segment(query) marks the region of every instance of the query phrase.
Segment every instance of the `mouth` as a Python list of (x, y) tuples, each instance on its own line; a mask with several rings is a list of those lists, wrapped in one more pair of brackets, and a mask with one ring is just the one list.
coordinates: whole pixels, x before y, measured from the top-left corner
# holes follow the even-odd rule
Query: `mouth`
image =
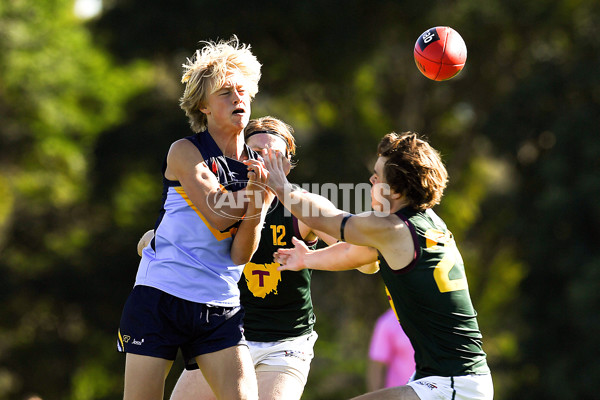
[(236, 108), (233, 112), (234, 115), (240, 114), (244, 114), (245, 112), (246, 111), (242, 108)]

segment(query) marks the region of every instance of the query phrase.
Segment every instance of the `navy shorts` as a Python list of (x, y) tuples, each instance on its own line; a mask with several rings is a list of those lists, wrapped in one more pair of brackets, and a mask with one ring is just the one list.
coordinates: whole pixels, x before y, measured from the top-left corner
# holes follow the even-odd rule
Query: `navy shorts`
[(195, 362), (194, 358), (200, 355), (214, 352), (240, 344), (246, 344), (243, 334), (242, 322), (245, 311), (240, 307), (219, 307), (184, 300), (152, 287), (139, 285), (134, 287), (125, 304), (120, 323), (117, 341), (117, 350), (121, 352), (156, 357), (175, 361), (178, 349), (181, 349), (185, 364)]

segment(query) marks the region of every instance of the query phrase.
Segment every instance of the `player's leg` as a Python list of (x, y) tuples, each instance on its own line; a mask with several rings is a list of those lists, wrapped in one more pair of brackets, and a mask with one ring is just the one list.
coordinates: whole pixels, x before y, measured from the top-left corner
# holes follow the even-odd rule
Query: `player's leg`
[(440, 399), (451, 400), (493, 400), (493, 385), (490, 373), (483, 375), (470, 375), (449, 377), (435, 376), (430, 376), (409, 382), (406, 386), (384, 389), (357, 397), (352, 400), (367, 400), (376, 399), (385, 400), (389, 399), (402, 400), (436, 400)]
[(353, 400), (425, 400), (420, 398), (410, 386), (400, 386), (398, 387), (388, 388), (382, 389), (359, 396), (352, 399)]
[(195, 339), (185, 344), (181, 348), (186, 365), (197, 364), (216, 397), (220, 399), (258, 399), (258, 393), (256, 377), (252, 360), (243, 335), (242, 323), (244, 312), (240, 306), (232, 307), (225, 307), (196, 303), (191, 305), (194, 311)]
[(211, 353), (200, 355), (195, 358), (205, 378), (210, 385), (217, 398), (229, 399), (258, 400), (258, 391), (257, 382), (252, 360), (247, 346), (243, 345), (238, 345)]
[(170, 400), (217, 400), (210, 386), (199, 369), (194, 370), (184, 370), (178, 380), (171, 395)]
[(124, 389), (124, 400), (163, 400), (165, 378), (177, 354), (179, 340), (178, 335), (178, 330), (171, 329), (172, 323), (166, 316), (171, 314), (178, 315), (168, 307), (172, 302), (172, 296), (157, 289), (145, 286), (135, 286), (130, 294), (124, 306), (117, 336), (117, 350), (126, 354)]
[(248, 342), (252, 357), (255, 362), (255, 366), (259, 389), (259, 397), (263, 400), (297, 400), (301, 398), (309, 374), (311, 362), (314, 356), (314, 345), (318, 337), (316, 331), (291, 339), (274, 342)]
[(257, 371), (257, 376), (259, 396), (260, 400), (299, 400), (303, 392), (305, 384), (295, 375), (291, 375), (287, 373), (278, 371)]
[(160, 358), (153, 357), (129, 353), (127, 353), (126, 358), (124, 388), (124, 400), (163, 400), (165, 379), (172, 365), (172, 361)]

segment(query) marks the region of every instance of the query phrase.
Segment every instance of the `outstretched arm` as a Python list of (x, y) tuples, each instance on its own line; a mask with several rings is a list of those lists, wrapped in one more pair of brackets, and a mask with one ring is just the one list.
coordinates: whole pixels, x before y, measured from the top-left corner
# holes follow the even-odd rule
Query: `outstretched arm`
[(313, 269), (331, 271), (341, 271), (355, 269), (364, 265), (373, 263), (377, 261), (378, 255), (377, 250), (366, 246), (358, 246), (343, 242), (338, 243), (323, 249), (311, 250), (301, 241), (296, 238), (291, 238), (295, 248), (285, 249), (279, 249), (274, 255), (274, 260), (282, 265), (277, 270), (291, 270), (296, 271), (304, 269)]
[[(305, 224), (299, 221), (299, 229), (301, 234), (305, 241), (307, 240), (307, 236), (311, 240), (318, 238), (324, 241), (327, 245), (331, 246), (339, 242), (333, 237), (322, 232), (312, 230)], [(366, 274), (373, 274), (379, 271), (379, 261), (374, 261), (374, 262), (360, 266), (361, 267), (355, 268), (360, 272)]]
[(330, 236), (335, 240), (340, 239), (339, 227), (343, 218), (347, 213), (342, 210), (337, 209), (329, 200), (324, 197), (300, 190), (296, 190), (288, 181), (285, 172), (285, 166), (288, 161), (279, 153), (263, 151), (263, 158), (269, 172), (268, 186), (272, 189), (283, 204), (290, 212), (314, 231), (322, 232)]
[[(414, 259), (415, 249), (412, 235), (407, 225), (398, 217), (388, 211), (366, 212), (354, 215), (338, 209), (327, 199), (321, 196), (295, 189), (286, 178), (284, 167), (287, 160), (280, 155), (270, 151), (262, 153), (269, 173), (268, 185), (291, 213), (315, 230), (323, 232), (335, 238), (360, 247), (370, 247), (376, 255), (378, 250), (385, 258), (392, 269), (397, 270), (406, 267)], [(335, 268), (342, 269), (351, 269), (375, 261), (376, 257), (370, 259), (358, 265), (354, 263), (344, 267), (340, 266)], [(354, 261), (358, 258), (349, 258), (348, 261)]]
[[(352, 215), (339, 209), (325, 197), (301, 190), (296, 190), (294, 186), (289, 183), (285, 174), (285, 165), (288, 161), (278, 153), (264, 151), (263, 156), (266, 166), (269, 171), (268, 185), (276, 194), (279, 199), (292, 214), (314, 230), (326, 233), (336, 239), (346, 241), (361, 246), (369, 246), (377, 248), (377, 246), (383, 238), (390, 238), (387, 229), (391, 228), (384, 219), (370, 211), (356, 215), (361, 218), (347, 218)], [(344, 235), (342, 227), (346, 227)], [(352, 228), (348, 229), (351, 224)]]

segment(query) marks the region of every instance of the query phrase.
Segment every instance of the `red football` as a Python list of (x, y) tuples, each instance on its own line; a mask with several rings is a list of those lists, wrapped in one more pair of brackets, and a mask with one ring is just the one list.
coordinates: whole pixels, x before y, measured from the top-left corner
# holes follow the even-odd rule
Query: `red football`
[(465, 64), (467, 56), (467, 50), (465, 42), (458, 32), (451, 28), (446, 26), (440, 26), (429, 29), (419, 36), (414, 48), (414, 58), (417, 66), (421, 73), (430, 79), (437, 81), (441, 81), (449, 79), (457, 75), (463, 68)]

